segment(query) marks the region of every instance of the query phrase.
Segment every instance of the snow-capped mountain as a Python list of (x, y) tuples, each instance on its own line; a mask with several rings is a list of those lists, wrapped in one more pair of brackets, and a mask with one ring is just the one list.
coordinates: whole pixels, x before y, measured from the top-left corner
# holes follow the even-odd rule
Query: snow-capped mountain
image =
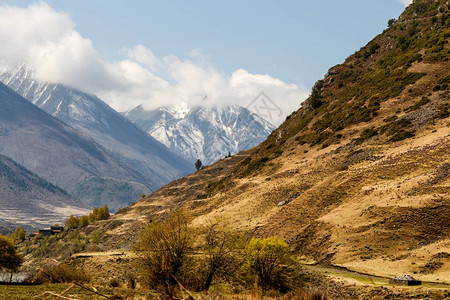
[(265, 140), (275, 127), (263, 118), (243, 107), (236, 105), (217, 107), (196, 106), (191, 107), (184, 103), (174, 106), (166, 106), (153, 110), (145, 110), (143, 106), (138, 106), (132, 110), (124, 113), (124, 115), (159, 141), (188, 160), (194, 163), (198, 158), (205, 164), (209, 164), (223, 158), (229, 153), (234, 154), (242, 150), (250, 148)]
[(33, 72), (22, 66), (11, 69), (0, 69), (0, 80), (19, 94), (51, 115), (89, 136), (143, 175), (140, 181), (154, 190), (176, 178), (186, 175), (194, 170), (193, 164), (174, 154), (163, 145), (106, 104), (98, 98), (75, 89), (58, 84), (37, 81), (33, 76)]
[[(48, 181), (72, 193), (80, 183), (90, 179), (90, 183), (94, 179), (108, 181), (115, 181), (120, 180), (125, 181), (131, 186), (133, 191), (129, 195), (138, 198), (141, 193), (150, 189), (140, 182), (142, 175), (119, 159), (89, 137), (72, 128), (34, 105), (0, 82), (0, 153), (8, 157)], [(91, 184), (90, 188), (95, 189), (97, 193), (107, 192), (104, 187)], [(90, 197), (78, 197), (86, 204), (90, 205), (94, 204)], [(114, 207), (110, 206), (110, 202), (104, 203), (115, 209), (130, 203), (133, 198)], [(8, 196), (0, 194), (0, 198)]]

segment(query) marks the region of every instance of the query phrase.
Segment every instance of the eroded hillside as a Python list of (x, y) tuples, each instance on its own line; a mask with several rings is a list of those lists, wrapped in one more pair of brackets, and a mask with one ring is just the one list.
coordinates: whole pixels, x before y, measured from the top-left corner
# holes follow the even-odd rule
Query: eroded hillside
[(193, 216), (193, 225), (218, 220), (235, 229), (249, 231), (261, 236), (277, 235), (285, 239), (298, 254), (309, 260), (322, 261), (369, 273), (390, 276), (406, 273), (413, 274), (423, 280), (437, 280), (450, 282), (450, 100), (448, 87), (450, 83), (449, 60), (449, 1), (415, 1), (388, 29), (347, 59), (343, 64), (331, 68), (324, 78), (316, 83), (308, 100), (260, 145), (169, 184), (133, 205), (118, 212), (112, 219), (96, 225), (109, 234), (104, 244), (112, 248), (128, 247), (135, 239), (138, 231), (149, 219), (158, 220), (168, 212), (181, 208), (187, 209)]

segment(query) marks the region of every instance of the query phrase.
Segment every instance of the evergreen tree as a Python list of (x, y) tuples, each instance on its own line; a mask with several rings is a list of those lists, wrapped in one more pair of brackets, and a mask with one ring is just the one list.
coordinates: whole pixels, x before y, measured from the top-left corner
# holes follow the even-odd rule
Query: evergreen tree
[(84, 227), (88, 225), (89, 223), (88, 217), (85, 215), (84, 215), (80, 217), (79, 221), (79, 225), (80, 227)]
[(69, 229), (74, 228), (75, 228), (79, 227), (80, 223), (79, 217), (71, 215), (70, 215), (68, 219), (65, 222), (65, 228)]
[(26, 237), (26, 233), (23, 227), (17, 227), (14, 232), (13, 235), (14, 239), (22, 241), (24, 241)]
[(203, 166), (201, 160), (199, 159), (197, 159), (196, 163), (195, 161), (195, 166), (197, 170), (200, 170), (202, 167)]
[(102, 208), (98, 209), (97, 220), (107, 220), (110, 216), (109, 210), (107, 205), (104, 205)]

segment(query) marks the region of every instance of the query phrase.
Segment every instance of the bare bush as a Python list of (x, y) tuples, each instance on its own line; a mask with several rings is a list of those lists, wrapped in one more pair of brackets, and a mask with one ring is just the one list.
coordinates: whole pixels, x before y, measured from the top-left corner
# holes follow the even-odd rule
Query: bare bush
[(183, 213), (177, 212), (167, 218), (162, 222), (157, 224), (152, 222), (148, 224), (141, 234), (139, 241), (134, 247), (134, 251), (137, 255), (136, 261), (142, 280), (148, 287), (159, 290), (163, 290), (169, 296), (173, 295), (174, 291), (178, 284), (177, 279), (181, 279), (185, 277), (183, 266), (188, 262), (188, 254), (191, 250), (193, 237), (186, 217)]
[(90, 277), (80, 270), (76, 268), (63, 263), (55, 266), (49, 266), (42, 268), (36, 275), (32, 276), (31, 281), (35, 283), (67, 283), (71, 282), (84, 283), (90, 282)]

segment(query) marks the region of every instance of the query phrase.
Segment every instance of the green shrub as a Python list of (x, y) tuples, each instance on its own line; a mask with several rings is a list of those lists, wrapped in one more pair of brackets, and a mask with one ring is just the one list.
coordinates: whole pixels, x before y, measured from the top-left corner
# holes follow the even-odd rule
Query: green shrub
[(256, 279), (256, 282), (261, 289), (263, 295), (268, 291), (273, 289), (281, 292), (286, 293), (295, 288), (301, 287), (303, 279), (302, 275), (299, 271), (298, 265), (294, 260), (288, 245), (284, 241), (277, 237), (270, 237), (265, 239), (255, 238), (251, 239), (246, 248), (246, 256), (247, 258), (245, 266)]
[(330, 131), (325, 131), (321, 133), (317, 135), (318, 134), (313, 134), (309, 136), (309, 141), (311, 146), (313, 146), (321, 143), (327, 139), (328, 137), (332, 135), (332, 132)]
[(373, 127), (369, 128), (367, 128), (362, 131), (359, 138), (356, 139), (356, 143), (359, 144), (366, 140), (367, 140), (374, 136), (378, 135), (378, 130)]
[(402, 130), (401, 130), (392, 135), (394, 136), (392, 136), (389, 140), (394, 142), (396, 141), (400, 141), (414, 136), (414, 133), (410, 131)]
[(450, 84), (450, 75), (447, 76), (443, 78), (438, 81), (439, 84)]
[(268, 157), (260, 157), (252, 160), (251, 161), (248, 165), (243, 174), (245, 176), (247, 176), (261, 169), (269, 159)]
[(407, 108), (405, 111), (412, 111), (416, 110), (425, 105), (429, 103), (430, 101), (430, 99), (428, 97), (424, 96), (422, 98), (413, 105)]
[(388, 27), (391, 27), (395, 24), (396, 20), (394, 19), (389, 19), (388, 22)]
[(220, 179), (220, 180), (209, 182), (207, 186), (207, 189), (211, 192), (222, 190), (225, 188), (224, 179)]
[(376, 52), (376, 50), (380, 48), (379, 44), (375, 42), (372, 43), (371, 42), (367, 50), (364, 51), (363, 56), (366, 59), (372, 55)]
[(320, 99), (322, 98), (319, 91), (315, 90), (313, 90), (311, 95), (309, 99), (310, 102), (313, 109), (316, 109), (320, 107), (323, 103), (324, 102)]
[(438, 108), (437, 118), (442, 119), (449, 117), (450, 115), (449, 108), (450, 110), (450, 104), (448, 103), (442, 103)]
[(407, 36), (401, 35), (397, 37), (397, 40), (396, 47), (402, 49), (400, 50), (404, 52), (408, 49), (412, 42), (412, 39), (405, 37)]
[(410, 129), (413, 125), (411, 120), (404, 118), (400, 119), (396, 119), (396, 116), (394, 116), (384, 120), (390, 122), (380, 128), (379, 133), (384, 134), (390, 137), (389, 141), (398, 141), (406, 139), (414, 136), (414, 131)]
[(89, 241), (90, 241), (90, 243), (94, 244), (98, 244), (100, 241), (100, 234), (96, 231), (95, 231), (91, 233)]

